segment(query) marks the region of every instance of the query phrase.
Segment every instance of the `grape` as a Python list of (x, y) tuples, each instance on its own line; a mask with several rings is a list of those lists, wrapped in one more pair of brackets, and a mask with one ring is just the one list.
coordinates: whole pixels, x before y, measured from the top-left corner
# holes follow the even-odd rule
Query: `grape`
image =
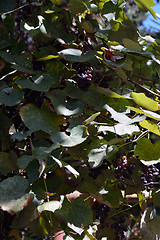
[(79, 87), (84, 90), (87, 90), (91, 83), (92, 79), (92, 71), (88, 69), (83, 71), (84, 72), (80, 72), (83, 70), (81, 69), (79, 69), (78, 72), (79, 72), (74, 78), (74, 80), (76, 80), (78, 84)]
[(142, 170), (143, 172), (141, 176), (141, 180), (142, 180), (145, 186), (145, 189), (148, 191), (152, 190), (154, 187), (154, 182), (158, 181), (159, 182), (157, 179), (159, 176), (159, 169), (155, 167), (157, 166), (154, 165), (152, 165), (148, 167), (147, 166), (143, 166)]

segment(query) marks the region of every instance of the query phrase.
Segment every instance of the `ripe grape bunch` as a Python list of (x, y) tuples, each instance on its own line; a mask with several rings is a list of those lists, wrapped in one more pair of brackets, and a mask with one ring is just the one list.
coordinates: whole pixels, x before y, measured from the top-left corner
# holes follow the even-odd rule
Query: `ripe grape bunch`
[(76, 80), (78, 84), (78, 86), (84, 90), (87, 90), (91, 83), (92, 79), (92, 71), (88, 69), (84, 71), (85, 72), (79, 73), (76, 75)]
[(120, 185), (121, 190), (125, 190), (125, 185), (124, 187), (123, 183), (125, 179), (130, 179), (133, 173), (135, 167), (135, 163), (133, 162), (129, 162), (128, 163), (127, 158), (126, 156), (122, 156), (121, 160), (120, 158), (115, 159), (113, 162), (115, 176), (121, 183), (121, 187)]
[(143, 172), (141, 176), (142, 181), (143, 179), (144, 185), (146, 190), (149, 191), (153, 189), (155, 187), (157, 186), (155, 185), (159, 185), (159, 170), (155, 165), (152, 165), (148, 166), (144, 166)]

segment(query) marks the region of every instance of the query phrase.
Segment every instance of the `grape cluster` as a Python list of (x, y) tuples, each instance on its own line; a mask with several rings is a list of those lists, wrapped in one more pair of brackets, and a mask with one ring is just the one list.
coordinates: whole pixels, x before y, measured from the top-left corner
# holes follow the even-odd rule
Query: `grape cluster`
[(95, 202), (93, 208), (94, 209), (96, 213), (95, 217), (99, 222), (100, 223), (98, 227), (100, 229), (101, 229), (103, 232), (105, 228), (106, 229), (110, 228), (114, 229), (115, 235), (115, 239), (118, 240), (124, 239), (125, 233), (127, 230), (127, 228), (125, 226), (125, 217), (122, 215), (114, 216), (112, 211), (114, 210), (112, 209), (106, 205), (102, 204), (97, 204), (99, 203)]
[[(122, 158), (117, 158), (113, 161), (114, 171), (116, 179), (118, 179), (122, 184), (125, 178), (130, 179), (132, 174), (133, 174), (133, 171), (135, 167), (135, 163), (133, 162), (129, 162), (128, 164), (127, 159), (127, 157), (126, 156), (122, 156)], [(121, 190), (125, 190), (125, 186), (123, 184), (120, 186)]]
[(93, 75), (92, 76), (92, 71), (88, 69), (83, 72), (77, 74), (76, 76), (76, 80), (78, 84), (79, 87), (84, 90), (87, 90), (91, 83)]
[(157, 184), (159, 184), (159, 170), (155, 165), (151, 165), (149, 166), (143, 166), (143, 171), (141, 176), (141, 180), (143, 180), (144, 184), (146, 190), (149, 191), (153, 189), (155, 186), (157, 181)]
[(115, 222), (111, 224), (111, 229), (112, 227), (115, 231), (116, 240), (119, 240), (124, 239), (125, 235), (125, 233), (127, 230), (128, 229), (124, 226), (125, 218), (124, 216), (119, 216), (121, 217), (114, 216), (113, 218), (112, 216), (112, 221), (113, 221)]

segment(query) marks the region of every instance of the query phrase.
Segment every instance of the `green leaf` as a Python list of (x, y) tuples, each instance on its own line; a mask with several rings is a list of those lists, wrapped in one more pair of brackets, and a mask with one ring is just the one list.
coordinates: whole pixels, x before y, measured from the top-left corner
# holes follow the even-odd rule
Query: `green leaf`
[(63, 92), (65, 91), (57, 90), (52, 93), (47, 93), (46, 95), (51, 101), (51, 102), (55, 109), (57, 113), (58, 114), (66, 116), (78, 116), (82, 114), (83, 112), (84, 103), (79, 100), (73, 99), (69, 100), (65, 100), (67, 99), (67, 95)]
[(93, 219), (92, 212), (90, 206), (85, 201), (80, 198), (78, 198), (74, 200), (72, 204), (70, 204), (66, 199), (64, 202), (61, 209), (55, 212), (56, 215), (60, 216), (66, 220), (68, 222), (75, 225), (75, 226), (80, 227), (83, 223), (84, 227), (87, 226), (92, 223)]
[(139, 140), (138, 139), (136, 147), (134, 151), (135, 156), (139, 156), (140, 159), (146, 161), (158, 160), (160, 157), (160, 141), (158, 141), (154, 144), (151, 143), (150, 139), (147, 138), (143, 138)]
[(19, 157), (17, 161), (19, 168), (24, 169), (28, 166), (28, 165), (34, 158), (34, 156), (33, 155), (29, 156), (28, 155), (24, 155), (20, 157)]
[(114, 92), (109, 89), (103, 88), (104, 87), (99, 87), (97, 86), (96, 88), (97, 92), (103, 94), (107, 97), (110, 98), (118, 98), (116, 99), (122, 98), (124, 99), (127, 98)]
[(37, 236), (41, 238), (43, 238), (48, 235), (50, 234), (50, 236), (53, 230), (53, 225), (52, 228), (48, 220), (48, 219), (53, 216), (51, 216), (49, 215), (48, 217), (47, 212), (42, 213), (37, 219), (35, 219), (31, 222), (30, 222), (28, 226), (31, 232), (35, 234)]
[(32, 197), (32, 194), (26, 194), (26, 191), (28, 187), (28, 181), (22, 177), (18, 176), (13, 176), (15, 177), (8, 178), (0, 183), (0, 205), (2, 210), (10, 212), (16, 212), (14, 213), (21, 211), (27, 203)]
[(7, 0), (5, 1), (0, 1), (0, 14), (3, 14), (11, 11), (15, 9), (16, 7), (16, 1), (14, 0)]
[(110, 189), (107, 194), (104, 194), (103, 196), (104, 200), (108, 201), (112, 206), (113, 207), (119, 207), (120, 202), (122, 199), (122, 194), (120, 190), (116, 189)]
[(60, 57), (64, 58), (66, 60), (76, 62), (88, 62), (92, 59), (95, 58), (96, 54), (96, 51), (90, 51), (86, 53), (83, 55), (81, 50), (77, 49), (73, 49), (71, 48), (69, 49), (65, 49), (59, 52), (58, 52)]
[(131, 96), (136, 104), (148, 110), (153, 111), (158, 111), (160, 108), (159, 104), (157, 104), (159, 103), (155, 101), (147, 97), (146, 97), (144, 93), (137, 93), (133, 92), (132, 91)]
[(87, 125), (94, 121), (96, 117), (100, 115), (100, 112), (96, 113), (92, 115), (84, 121), (84, 125)]
[(120, 67), (119, 67), (115, 69), (115, 71), (120, 78), (124, 81), (126, 82), (127, 80), (127, 76), (123, 69)]
[(159, 136), (160, 136), (160, 130), (158, 125), (150, 121), (146, 120), (143, 121), (139, 123), (141, 127), (142, 127), (148, 130), (153, 133), (154, 133)]
[(62, 146), (65, 147), (72, 147), (82, 143), (83, 142), (87, 139), (87, 133), (88, 135), (87, 128), (87, 127), (83, 125), (79, 125), (79, 126), (73, 128), (71, 131), (69, 136), (63, 132), (60, 132), (54, 133), (51, 135), (51, 139), (54, 143), (57, 142)]
[(48, 106), (45, 102), (42, 106), (41, 110), (39, 110), (36, 106), (32, 104), (28, 104), (21, 108), (20, 113), (20, 115), (26, 126), (33, 132), (39, 130), (46, 131), (44, 132), (51, 133), (56, 131), (59, 129), (59, 125), (63, 123), (62, 122), (61, 118), (51, 111)]
[(102, 15), (110, 13), (114, 13), (115, 12), (118, 10), (118, 6), (116, 6), (112, 1), (107, 1), (104, 5), (103, 4)]
[(132, 106), (127, 106), (127, 108), (128, 108), (135, 112), (139, 114), (143, 114), (150, 118), (160, 121), (160, 115), (151, 111), (145, 110), (141, 108), (142, 109), (131, 107)]
[(43, 57), (38, 59), (37, 61), (45, 61), (58, 58), (60, 57), (57, 55), (47, 55), (49, 56)]
[(76, 14), (84, 12), (86, 9), (87, 11), (87, 6), (85, 5), (85, 1), (83, 0), (70, 0), (68, 5), (72, 13), (72, 14)]
[(34, 195), (34, 198), (31, 202), (31, 198), (29, 204), (21, 211), (15, 216), (13, 221), (12, 222), (12, 228), (15, 229), (20, 229), (24, 228), (31, 222), (33, 218), (34, 212), (36, 209), (37, 205), (41, 204), (40, 203), (36, 198)]
[(31, 80), (27, 79), (23, 79), (16, 81), (16, 83), (24, 88), (32, 89), (32, 90), (45, 92), (49, 90), (52, 87), (56, 87), (59, 83), (56, 79), (48, 74), (42, 74), (44, 75), (39, 75), (33, 78), (33, 83)]
[(153, 201), (154, 206), (159, 207), (160, 207), (160, 200), (159, 202), (160, 196), (160, 190), (157, 191), (153, 193), (155, 194), (152, 195)]
[(31, 70), (29, 69), (33, 66), (32, 65), (29, 59), (25, 58), (24, 56), (14, 55), (13, 55), (9, 53), (4, 51), (0, 51), (0, 56), (7, 62), (12, 64), (15, 69), (16, 69), (17, 66), (17, 69), (20, 68), (24, 70), (26, 69), (27, 70)]
[(0, 172), (5, 175), (6, 175), (10, 172), (11, 172), (16, 169), (16, 164), (15, 157), (16, 159), (16, 154), (12, 151), (10, 154), (5, 152), (0, 152)]
[(156, 5), (154, 1), (152, 0), (146, 0), (148, 1), (142, 0), (134, 0), (134, 1), (137, 5), (141, 11), (145, 11), (146, 13), (148, 10), (157, 21), (156, 13), (155, 12), (151, 7), (155, 6)]
[(19, 91), (12, 91), (9, 95), (3, 91), (0, 91), (0, 103), (3, 104), (7, 105), (8, 106), (13, 106), (18, 104), (18, 102), (19, 104), (23, 96), (23, 92)]
[(0, 139), (1, 139), (7, 136), (8, 134), (9, 129), (12, 124), (12, 122), (8, 119), (10, 118), (8, 118), (3, 114), (2, 113), (0, 110)]
[(130, 39), (124, 38), (123, 40), (123, 44), (125, 48), (134, 49), (141, 49), (141, 47), (139, 43)]
[(110, 41), (115, 41), (121, 43), (123, 43), (123, 39), (130, 39), (134, 41), (136, 41), (138, 36), (136, 27), (135, 26), (133, 22), (125, 15), (124, 16), (123, 23), (118, 23), (120, 22), (114, 21), (112, 20), (111, 24), (112, 30), (110, 32), (108, 37)]

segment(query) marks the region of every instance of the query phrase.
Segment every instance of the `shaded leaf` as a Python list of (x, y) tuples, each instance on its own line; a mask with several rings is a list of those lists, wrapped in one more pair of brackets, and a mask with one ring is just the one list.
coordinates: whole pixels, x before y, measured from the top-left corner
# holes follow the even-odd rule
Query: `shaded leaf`
[(115, 69), (115, 71), (120, 78), (124, 81), (127, 81), (127, 76), (123, 69), (120, 67), (119, 67)]
[(0, 91), (0, 103), (3, 104), (4, 104), (8, 106), (13, 106), (19, 103), (20, 103), (21, 100), (23, 96), (23, 92), (19, 91), (12, 91), (9, 95), (3, 91)]
[(3, 114), (2, 113), (1, 111), (0, 113), (0, 139), (5, 138), (3, 137), (7, 136), (9, 129), (10, 125), (11, 127), (12, 122)]
[(68, 5), (73, 15), (74, 14), (81, 13), (85, 11), (86, 9), (87, 11), (86, 6), (84, 3), (86, 1), (80, 0), (70, 0)]
[(0, 1), (0, 13), (3, 14), (11, 11), (15, 9), (16, 7), (16, 1), (14, 0), (7, 0), (5, 1)]
[(84, 201), (80, 198), (76, 198), (71, 205), (66, 199), (64, 202), (61, 209), (55, 212), (56, 215), (60, 216), (66, 220), (68, 222), (75, 225), (75, 226), (80, 227), (82, 223), (85, 226), (89, 225), (93, 221), (92, 217), (92, 212), (90, 206)]
[(31, 104), (26, 105), (20, 109), (20, 115), (25, 124), (31, 131), (35, 131), (40, 130), (50, 133), (57, 131), (59, 129), (59, 125), (62, 124), (62, 119), (50, 110), (46, 103), (44, 103), (40, 111), (35, 105)]
[(16, 81), (17, 83), (18, 84), (24, 88), (32, 89), (32, 90), (45, 92), (49, 90), (51, 87), (55, 87), (60, 83), (56, 80), (58, 79), (53, 79), (55, 78), (47, 74), (42, 74), (44, 75), (39, 75), (33, 78), (33, 83), (31, 80), (27, 79), (23, 79)]
[(17, 157), (13, 155), (15, 155), (14, 152), (11, 152), (11, 154), (4, 152), (0, 152), (0, 172), (5, 175), (9, 174), (8, 173), (13, 171), (14, 169), (15, 171), (16, 166), (15, 159), (13, 158)]
[(134, 49), (141, 49), (141, 47), (139, 43), (130, 39), (124, 38), (123, 40), (123, 44), (125, 48)]
[(18, 176), (13, 176), (15, 177), (8, 178), (0, 183), (0, 205), (3, 210), (10, 212), (18, 212), (22, 210), (28, 203), (32, 197), (32, 195), (27, 193), (26, 195), (26, 191), (28, 187), (28, 181), (22, 177)]

